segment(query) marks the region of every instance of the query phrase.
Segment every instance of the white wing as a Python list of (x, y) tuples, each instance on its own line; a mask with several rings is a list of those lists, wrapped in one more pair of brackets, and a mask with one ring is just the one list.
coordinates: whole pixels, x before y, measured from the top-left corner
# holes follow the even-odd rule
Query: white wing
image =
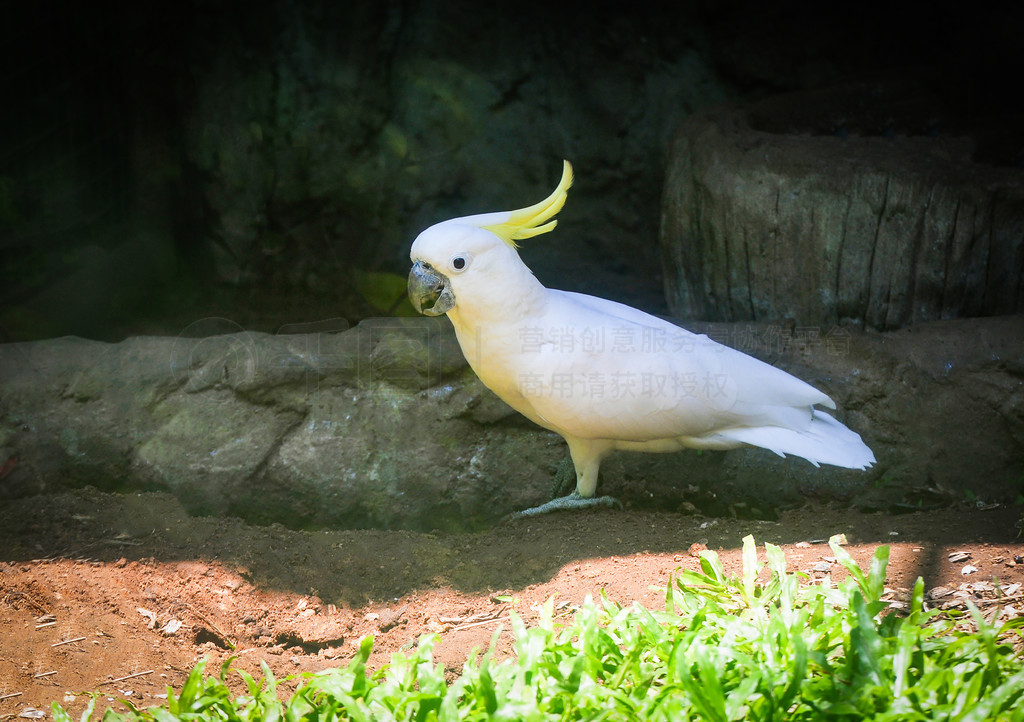
[(550, 290), (545, 315), (527, 319), (519, 329), (518, 346), (503, 346), (501, 363), (516, 377), (517, 399), (499, 392), (511, 405), (546, 426), (568, 437), (615, 440), (620, 448), (659, 448), (671, 440), (682, 446), (728, 448), (746, 444), (765, 447), (781, 454), (794, 453), (814, 462), (863, 467), (870, 452), (857, 435), (823, 412), (811, 410), (815, 404), (836, 408), (830, 397), (795, 377), (740, 352), (629, 306), (582, 294)]

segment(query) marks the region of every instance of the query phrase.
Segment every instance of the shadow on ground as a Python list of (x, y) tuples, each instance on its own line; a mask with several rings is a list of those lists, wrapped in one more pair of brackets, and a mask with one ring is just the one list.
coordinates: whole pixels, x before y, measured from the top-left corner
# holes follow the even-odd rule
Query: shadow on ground
[[(640, 553), (684, 552), (697, 541), (713, 549), (735, 548), (745, 534), (753, 534), (758, 542), (784, 544), (828, 539), (834, 533), (844, 533), (853, 544), (917, 543), (926, 548), (978, 542), (1009, 543), (1017, 542), (1019, 509), (1005, 508), (984, 511), (958, 508), (903, 515), (865, 514), (848, 509), (810, 506), (785, 513), (777, 522), (709, 518), (664, 512), (598, 510), (503, 523), (480, 533), (456, 535), (377, 530), (295, 531), (276, 525), (258, 528), (234, 518), (190, 517), (172, 496), (162, 493), (111, 494), (87, 489), (10, 501), (0, 511), (0, 560), (27, 561), (57, 557), (95, 560), (218, 561), (237, 570), (258, 588), (316, 595), (327, 601), (350, 606), (391, 599), (422, 589), (448, 587), (471, 594), (499, 589), (518, 589), (548, 581), (567, 563), (602, 557), (622, 557)], [(938, 565), (947, 561), (922, 554), (918, 573), (928, 578)]]

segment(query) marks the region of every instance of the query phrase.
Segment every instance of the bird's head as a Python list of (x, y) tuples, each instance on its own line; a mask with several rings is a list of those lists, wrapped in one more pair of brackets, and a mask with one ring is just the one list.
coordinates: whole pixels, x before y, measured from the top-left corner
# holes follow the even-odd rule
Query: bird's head
[(413, 264), (408, 283), (409, 297), (417, 311), (430, 316), (442, 315), (457, 307), (461, 297), (478, 299), (493, 296), (496, 286), (521, 274), (533, 275), (518, 257), (516, 241), (529, 238), (552, 230), (558, 222), (552, 219), (562, 208), (573, 179), (572, 169), (569, 161), (564, 161), (562, 178), (554, 192), (540, 203), (519, 210), (475, 215), (448, 220), (426, 228), (413, 242), (410, 255)]

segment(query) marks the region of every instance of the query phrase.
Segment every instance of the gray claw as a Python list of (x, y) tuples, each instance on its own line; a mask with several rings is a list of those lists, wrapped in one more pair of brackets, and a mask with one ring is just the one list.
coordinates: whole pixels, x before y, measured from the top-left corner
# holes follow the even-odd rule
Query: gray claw
[(554, 499), (544, 504), (513, 513), (508, 518), (512, 520), (541, 515), (557, 511), (586, 509), (597, 507), (605, 507), (622, 509), (622, 504), (616, 498), (609, 496), (582, 498), (578, 493), (574, 492), (568, 495)]

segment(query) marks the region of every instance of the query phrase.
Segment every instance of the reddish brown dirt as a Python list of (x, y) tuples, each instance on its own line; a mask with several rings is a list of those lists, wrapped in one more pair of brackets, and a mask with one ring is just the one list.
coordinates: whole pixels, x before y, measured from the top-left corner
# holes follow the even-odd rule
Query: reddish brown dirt
[[(1024, 550), (1017, 525), (1021, 509), (953, 509), (900, 516), (866, 515), (844, 509), (811, 507), (788, 513), (778, 522), (712, 519), (667, 513), (603, 510), (504, 523), (486, 532), (457, 536), (380, 531), (293, 532), (278, 526), (252, 527), (234, 519), (189, 518), (175, 500), (164, 494), (111, 495), (87, 490), (5, 503), (0, 510), (0, 721), (21, 714), (27, 707), (47, 711), (54, 700), (77, 716), (88, 700), (83, 691), (102, 691), (99, 708), (123, 709), (121, 698), (140, 706), (162, 705), (167, 686), (178, 687), (199, 658), (208, 657), (210, 673), (235, 654), (235, 666), (258, 676), (262, 660), (278, 678), (346, 663), (363, 635), (375, 635), (374, 667), (428, 631), (441, 635), (434, 657), (456, 676), (468, 654), (486, 646), (512, 607), (529, 622), (547, 597), (570, 606), (602, 591), (621, 604), (659, 605), (662, 588), (677, 567), (697, 568), (689, 547), (700, 542), (719, 552), (728, 571), (738, 574), (741, 537), (782, 544), (791, 568), (810, 571), (832, 554), (823, 540), (845, 532), (853, 556), (865, 567), (878, 544), (892, 545), (888, 584), (898, 591), (924, 575), (928, 588), (998, 580), (1003, 587), (1024, 581), (1024, 565), (1013, 562)], [(505, 621), (497, 653), (508, 654), (512, 641)], [(954, 550), (971, 554), (965, 562), (948, 560)], [(966, 577), (961, 572), (967, 563), (978, 569)], [(285, 695), (295, 681), (281, 684)], [(833, 563), (833, 579), (843, 575)]]

